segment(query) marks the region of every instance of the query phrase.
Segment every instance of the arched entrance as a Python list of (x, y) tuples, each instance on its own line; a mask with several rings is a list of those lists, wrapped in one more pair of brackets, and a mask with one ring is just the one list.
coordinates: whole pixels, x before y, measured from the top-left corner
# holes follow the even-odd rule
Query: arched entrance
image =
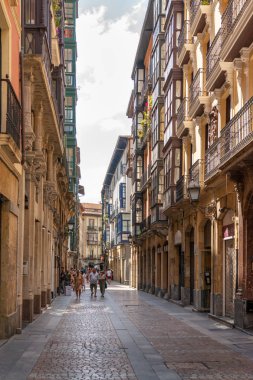
[(205, 223), (204, 230), (204, 249), (202, 253), (202, 266), (201, 271), (203, 274), (203, 285), (202, 283), (203, 289), (201, 303), (201, 308), (209, 310), (210, 308), (210, 303), (211, 281), (211, 229), (212, 225), (210, 220), (209, 220)]

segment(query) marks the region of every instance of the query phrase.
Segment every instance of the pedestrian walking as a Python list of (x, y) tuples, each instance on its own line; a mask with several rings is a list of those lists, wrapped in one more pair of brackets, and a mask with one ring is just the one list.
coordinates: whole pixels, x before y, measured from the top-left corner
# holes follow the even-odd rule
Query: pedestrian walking
[(93, 295), (94, 292), (94, 297), (97, 297), (96, 292), (97, 294), (97, 286), (98, 278), (98, 274), (95, 268), (94, 267), (90, 273), (89, 278), (90, 282), (91, 296)]
[(85, 288), (86, 274), (84, 270), (82, 274), (83, 280), (82, 292), (83, 291), (85, 291)]
[(104, 270), (100, 270), (99, 277), (99, 283), (101, 295), (101, 297), (104, 297), (106, 285), (106, 274)]
[(83, 277), (79, 270), (77, 270), (76, 275), (74, 278), (74, 289), (76, 293), (76, 299), (79, 299), (80, 301), (81, 290), (82, 292), (83, 281)]
[(109, 285), (111, 282), (112, 277), (112, 273), (111, 269), (108, 269), (106, 273), (106, 278), (108, 282)]
[(64, 269), (62, 266), (60, 276), (60, 292), (63, 294), (65, 294), (65, 280), (66, 272), (65, 274)]

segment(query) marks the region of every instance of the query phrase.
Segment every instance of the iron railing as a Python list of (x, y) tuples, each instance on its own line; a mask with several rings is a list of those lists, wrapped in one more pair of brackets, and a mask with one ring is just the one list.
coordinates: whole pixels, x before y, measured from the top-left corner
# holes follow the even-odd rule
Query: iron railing
[(206, 70), (202, 68), (200, 68), (194, 77), (189, 89), (190, 93), (190, 106), (193, 104), (198, 96), (203, 96), (206, 94), (204, 83)]
[(243, 9), (246, 5), (248, 3), (252, 1), (253, 0), (230, 0), (226, 9), (223, 15), (222, 16), (222, 36), (223, 44), (229, 35), (237, 22), (242, 13)]
[(1, 133), (6, 133), (10, 135), (13, 139), (18, 147), (19, 149), (21, 146), (21, 106), (9, 79), (1, 79), (0, 103), (1, 107), (0, 114), (1, 112)]
[(221, 48), (222, 42), (222, 28), (220, 28), (215, 37), (209, 49), (207, 56), (207, 65), (206, 74), (207, 78), (209, 77), (212, 71), (220, 59)]
[(194, 21), (199, 9), (201, 5), (210, 5), (211, 1), (212, 0), (191, 0), (190, 5), (190, 23), (192, 24)]
[(184, 44), (189, 44), (193, 42), (192, 38), (189, 37), (190, 22), (189, 20), (185, 20), (181, 31), (178, 38), (178, 54), (179, 56), (183, 48)]
[(253, 96), (249, 100), (241, 109), (228, 123), (221, 131), (221, 138), (220, 136), (221, 144), (221, 163), (227, 161), (230, 157), (234, 155), (246, 146), (247, 146), (249, 142), (253, 141)]
[(188, 198), (187, 189), (188, 183), (188, 179), (189, 179), (187, 175), (184, 175), (180, 177), (176, 184), (176, 202), (180, 201), (180, 200)]
[(218, 172), (220, 161), (220, 139), (219, 139), (213, 144), (212, 144), (210, 148), (206, 151), (205, 158), (205, 180), (207, 179)]
[(189, 180), (194, 182), (195, 183), (200, 185), (201, 186), (203, 185), (204, 171), (204, 160), (199, 159), (193, 164), (189, 170)]

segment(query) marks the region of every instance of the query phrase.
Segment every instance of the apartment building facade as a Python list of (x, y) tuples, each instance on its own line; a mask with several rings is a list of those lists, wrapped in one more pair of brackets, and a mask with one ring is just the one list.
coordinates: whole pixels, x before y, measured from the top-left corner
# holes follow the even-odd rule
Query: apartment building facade
[(64, 126), (66, 153), (68, 165), (69, 185), (69, 190), (73, 195), (76, 207), (75, 212), (69, 223), (69, 229), (70, 231), (69, 240), (68, 261), (71, 267), (77, 267), (80, 254), (79, 249), (79, 193), (84, 195), (84, 188), (78, 184), (81, 177), (80, 164), (80, 149), (77, 145), (76, 132), (76, 111), (77, 95), (76, 72), (77, 47), (76, 34), (76, 20), (78, 17), (78, 0), (65, 0), (64, 4), (65, 10), (64, 44), (64, 51), (65, 73), (66, 82), (65, 95), (65, 117)]
[(12, 2), (0, 1), (0, 89), (1, 93), (0, 114), (0, 227), (1, 240), (0, 249), (0, 338), (12, 335), (22, 327), (22, 279), (23, 257), (23, 241), (24, 216), (23, 211), (25, 202), (24, 181), (24, 170), (22, 165), (23, 153), (23, 140), (21, 98), (20, 67), (21, 35), (21, 13), (20, 2)]
[(131, 207), (132, 211), (132, 252), (133, 260), (138, 269), (134, 270), (133, 285), (153, 294), (164, 296), (167, 292), (167, 251), (168, 243), (167, 239), (168, 225), (167, 218), (163, 213), (164, 169), (163, 159), (164, 137), (164, 98), (165, 38), (164, 28), (165, 20), (165, 1), (149, 1), (137, 50), (132, 75), (134, 86), (127, 112), (128, 117), (132, 118), (132, 125), (133, 147), (132, 158), (127, 169), (132, 181)]
[(79, 243), (80, 251), (79, 264), (79, 268), (86, 268), (89, 266), (94, 266), (99, 265), (101, 261), (102, 251), (102, 208), (101, 204), (87, 203), (80, 203), (80, 223), (80, 239)]
[(252, 39), (249, 27), (253, 17), (252, 1), (178, 1), (172, 1), (150, 1), (147, 8), (133, 69), (134, 89), (130, 99), (127, 114), (132, 120), (133, 153), (129, 151), (127, 173), (132, 179), (132, 253), (136, 259), (137, 270), (133, 286), (179, 302), (185, 305), (192, 305), (196, 310), (209, 312), (216, 317), (232, 319), (238, 327), (252, 327), (252, 258), (250, 253), (251, 241), (250, 232), (252, 216), (251, 209), (252, 188), (251, 179), (251, 138), (252, 130), (251, 113)]
[(102, 218), (103, 242), (102, 251), (106, 266), (113, 270), (113, 277), (115, 280), (128, 285), (131, 281), (130, 275), (131, 273), (131, 265), (130, 246), (128, 237), (131, 233), (130, 216), (131, 216), (130, 209), (131, 182), (126, 175), (126, 169), (128, 154), (129, 136), (119, 136), (104, 180), (101, 194), (102, 200)]

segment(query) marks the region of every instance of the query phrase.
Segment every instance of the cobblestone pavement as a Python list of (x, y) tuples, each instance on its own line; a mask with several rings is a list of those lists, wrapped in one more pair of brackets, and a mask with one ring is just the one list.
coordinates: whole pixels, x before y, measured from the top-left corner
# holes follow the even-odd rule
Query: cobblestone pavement
[(151, 295), (115, 283), (109, 287), (104, 298), (91, 298), (89, 290), (82, 294), (81, 301), (76, 301), (75, 296), (67, 297), (62, 296), (57, 298), (50, 308), (25, 329), (21, 335), (17, 335), (0, 346), (0, 380), (46, 379), (77, 380), (81, 379), (142, 380), (253, 380), (253, 337), (238, 330), (229, 328), (208, 318), (206, 314), (192, 312), (190, 308), (183, 308)]
[[(208, 319), (204, 324), (208, 326), (207, 329), (198, 326), (198, 317), (203, 326), (203, 318), (207, 318), (191, 311), (177, 310), (179, 306), (174, 307), (171, 305), (162, 309), (150, 304), (151, 296), (141, 293), (138, 302), (126, 304), (125, 299), (126, 294), (122, 291), (114, 294), (114, 301), (121, 305), (128, 317), (160, 354), (163, 358), (167, 367), (174, 370), (179, 375), (182, 380), (189, 380), (193, 379), (202, 380), (236, 380), (253, 379), (253, 337), (235, 329), (228, 328), (221, 324)], [(195, 323), (187, 321), (194, 314)], [(160, 305), (167, 301), (159, 300), (156, 304)]]
[(82, 300), (71, 303), (51, 338), (46, 345), (37, 363), (28, 379), (73, 379), (77, 380), (82, 379), (109, 379), (113, 380), (128, 379), (136, 379), (132, 368), (122, 345), (113, 327), (108, 314), (110, 311), (103, 299), (97, 298), (91, 298), (88, 289), (82, 296)]

